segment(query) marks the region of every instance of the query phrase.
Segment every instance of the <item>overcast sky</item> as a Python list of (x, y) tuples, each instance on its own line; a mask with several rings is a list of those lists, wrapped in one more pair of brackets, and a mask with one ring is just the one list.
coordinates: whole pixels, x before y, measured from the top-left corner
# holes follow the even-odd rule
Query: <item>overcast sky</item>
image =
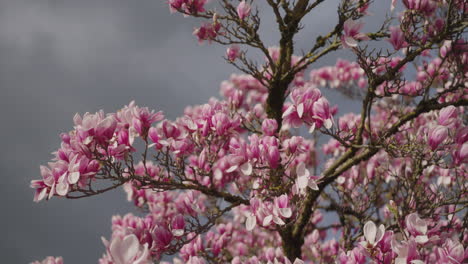
[[(78, 200), (55, 199), (37, 204), (32, 202), (33, 190), (29, 188), (30, 180), (40, 178), (39, 165), (47, 163), (51, 157), (50, 153), (58, 148), (60, 141), (58, 134), (72, 129), (72, 118), (75, 113), (94, 112), (102, 109), (111, 113), (134, 99), (139, 105), (165, 111), (165, 116), (172, 119), (182, 114), (184, 106), (204, 103), (212, 96), (218, 96), (219, 83), (227, 78), (235, 70), (221, 58), (226, 49), (217, 45), (199, 45), (192, 35), (193, 27), (199, 23), (192, 19), (170, 14), (164, 0), (0, 0), (0, 89), (1, 93), (0, 116), (1, 126), (0, 133), (3, 149), (0, 153), (1, 184), (0, 223), (4, 230), (0, 242), (3, 263), (26, 263), (50, 255), (63, 256), (67, 264), (95, 263), (104, 251), (100, 237), (109, 237), (111, 215), (124, 214), (133, 210), (122, 191), (118, 190), (95, 197)], [(298, 50), (309, 48), (319, 32), (324, 33), (332, 27), (336, 17), (337, 0), (328, 0), (320, 11), (310, 14), (304, 23), (304, 33), (297, 38)], [(261, 33), (268, 45), (275, 45), (276, 35), (273, 30), (272, 20), (265, 17)], [(344, 51), (322, 59), (317, 65), (334, 64), (338, 56), (348, 56)], [(356, 107), (342, 104), (339, 109), (343, 112)], [(332, 104), (343, 101), (339, 98), (328, 97)], [(387, 10), (389, 5), (377, 6), (382, 10)]]

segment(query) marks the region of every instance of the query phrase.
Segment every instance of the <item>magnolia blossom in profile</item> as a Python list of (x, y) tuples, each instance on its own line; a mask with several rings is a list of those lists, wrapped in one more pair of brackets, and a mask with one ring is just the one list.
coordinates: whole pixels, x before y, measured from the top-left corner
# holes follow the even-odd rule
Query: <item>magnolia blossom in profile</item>
[(447, 126), (451, 124), (453, 121), (453, 120), (457, 118), (458, 114), (457, 108), (454, 106), (449, 106), (440, 110), (438, 120), (439, 125), (443, 126)]
[(432, 150), (434, 150), (446, 139), (448, 135), (448, 131), (447, 127), (441, 126), (436, 126), (430, 130), (429, 135), (428, 142)]
[(242, 1), (241, 1), (237, 7), (236, 11), (240, 19), (243, 20), (250, 15), (251, 10), (251, 6), (244, 0)]
[(390, 35), (389, 42), (391, 43), (395, 50), (399, 50), (404, 47), (407, 46), (404, 35), (402, 31), (399, 27), (390, 27)]
[(343, 27), (344, 27), (344, 33), (341, 37), (341, 41), (342, 45), (346, 48), (357, 47), (359, 41), (365, 40), (369, 40), (369, 37), (363, 33), (360, 32), (364, 24), (363, 22), (359, 22), (351, 19), (347, 19), (349, 20), (346, 20)]
[(240, 49), (238, 45), (233, 45), (229, 47), (226, 52), (226, 56), (229, 61), (235, 61), (238, 57), (240, 53), (239, 54)]

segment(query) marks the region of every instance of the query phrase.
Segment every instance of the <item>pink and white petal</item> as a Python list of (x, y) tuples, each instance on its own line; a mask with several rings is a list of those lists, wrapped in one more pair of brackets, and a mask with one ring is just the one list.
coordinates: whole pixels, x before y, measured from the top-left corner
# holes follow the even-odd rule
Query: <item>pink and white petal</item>
[(385, 227), (382, 223), (377, 230), (375, 241), (375, 243), (381, 242), (380, 241), (383, 237), (385, 233)]
[(141, 253), (139, 258), (132, 262), (132, 264), (150, 264), (154, 263), (150, 260), (150, 253), (148, 249), (148, 244), (145, 243), (144, 248), (142, 253)]
[(291, 208), (279, 208), (279, 211), (280, 215), (286, 218), (288, 218), (292, 216), (292, 212)]
[(172, 233), (175, 237), (179, 237), (183, 235), (184, 234), (184, 230), (182, 229), (174, 229), (173, 228)]
[(352, 47), (356, 47), (358, 46), (358, 42), (352, 37), (347, 36), (343, 38), (345, 39), (344, 40), (347, 46)]
[(38, 202), (44, 199), (47, 195), (47, 188), (43, 188), (41, 189), (37, 189), (34, 197), (34, 202)]
[(113, 260), (115, 264), (126, 264), (131, 263), (137, 254), (138, 253), (140, 244), (137, 238), (134, 234), (130, 234), (132, 235), (128, 235), (122, 239), (116, 237), (111, 243), (110, 248), (110, 253)]
[(240, 167), (241, 171), (243, 174), (248, 176), (252, 174), (253, 168), (252, 164), (248, 162), (245, 163)]
[(297, 111), (299, 118), (302, 118), (302, 116), (304, 112), (304, 105), (305, 104), (301, 103), (297, 106), (296, 110), (297, 108)]
[(314, 190), (318, 191), (319, 189), (318, 185), (315, 180), (311, 179), (309, 179), (308, 182), (308, 187), (312, 189), (313, 190)]
[(427, 235), (420, 235), (422, 236), (418, 236), (415, 238), (415, 242), (419, 244), (424, 244), (428, 242), (429, 241), (429, 237), (428, 239)]
[(230, 173), (235, 171), (236, 169), (237, 171), (238, 165), (234, 165), (232, 166), (225, 171), (228, 173)]
[(263, 225), (264, 226), (269, 226), (273, 219), (273, 216), (271, 215), (266, 216), (263, 220), (262, 226)]
[(77, 183), (80, 177), (80, 173), (77, 171), (75, 171), (68, 174), (68, 183), (73, 184)]
[(301, 176), (297, 178), (297, 183), (296, 183), (298, 188), (302, 190), (303, 190), (308, 186), (309, 182), (309, 177), (307, 176)]
[(55, 193), (55, 188), (56, 184), (54, 182), (51, 187), (51, 189), (48, 196), (48, 200), (49, 198), (50, 200)]
[(326, 119), (324, 122), (324, 124), (325, 128), (330, 129), (333, 125), (333, 123), (331, 119)]
[(294, 105), (292, 105), (288, 107), (284, 113), (283, 112), (282, 118), (284, 118), (294, 112), (295, 108)]
[(296, 169), (296, 173), (298, 177), (304, 177), (304, 176), (308, 177), (310, 176), (310, 172), (306, 169), (306, 166), (304, 162), (302, 162), (298, 164)]
[(285, 225), (285, 222), (279, 217), (275, 215), (273, 217), (274, 224), (275, 223), (278, 225)]
[(68, 192), (69, 188), (69, 184), (65, 181), (61, 182), (59, 182), (56, 186), (56, 190), (57, 194), (61, 196), (65, 196)]
[(377, 231), (377, 227), (376, 226), (372, 221), (368, 221), (364, 226), (363, 230), (365, 239), (371, 244), (374, 245)]
[(308, 132), (312, 134), (314, 131), (316, 127), (315, 123), (312, 123), (311, 127), (310, 127)]
[(247, 215), (246, 223), (246, 227), (247, 231), (249, 231), (253, 230), (256, 225), (256, 219), (255, 215), (251, 214), (248, 217)]

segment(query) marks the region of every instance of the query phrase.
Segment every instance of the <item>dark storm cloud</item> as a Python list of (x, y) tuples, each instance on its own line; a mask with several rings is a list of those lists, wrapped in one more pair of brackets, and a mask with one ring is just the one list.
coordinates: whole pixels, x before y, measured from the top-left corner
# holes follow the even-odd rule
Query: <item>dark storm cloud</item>
[[(33, 191), (29, 188), (29, 182), (39, 177), (39, 165), (48, 162), (51, 152), (59, 146), (58, 133), (71, 129), (73, 115), (77, 112), (96, 111), (100, 109), (111, 112), (134, 99), (140, 105), (164, 111), (169, 118), (174, 118), (182, 113), (185, 105), (205, 103), (210, 96), (217, 96), (220, 81), (228, 78), (233, 69), (221, 59), (225, 48), (215, 45), (198, 46), (191, 33), (196, 22), (178, 15), (171, 15), (163, 0), (1, 0), (0, 5), (0, 85), (1, 97), (0, 112), (2, 148), (0, 163), (2, 183), (0, 189), (2, 195), (0, 224), (3, 228), (3, 235), (0, 241), (3, 263), (27, 263), (35, 259), (41, 259), (47, 255), (63, 255), (67, 264), (95, 263), (104, 250), (99, 237), (110, 235), (110, 218), (114, 214), (132, 211), (131, 205), (125, 201), (124, 193), (117, 191), (87, 199), (68, 201), (57, 199), (37, 204), (32, 202)], [(304, 34), (298, 38), (298, 45), (305, 50), (318, 32), (325, 32), (331, 18), (335, 17), (336, 1), (329, 1), (324, 11), (312, 14), (305, 25)], [(265, 19), (266, 26), (261, 29), (266, 42), (273, 45), (276, 37), (272, 30), (271, 20)], [(331, 57), (318, 62), (322, 65), (335, 62), (336, 57)]]

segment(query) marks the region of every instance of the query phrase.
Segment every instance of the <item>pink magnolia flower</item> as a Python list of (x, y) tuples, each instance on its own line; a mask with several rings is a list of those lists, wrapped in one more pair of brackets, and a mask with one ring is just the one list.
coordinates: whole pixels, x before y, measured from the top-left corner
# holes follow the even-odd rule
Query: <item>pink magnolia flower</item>
[(440, 55), (443, 59), (444, 58), (451, 52), (452, 48), (452, 41), (447, 40), (445, 41), (444, 41), (442, 46), (441, 47), (439, 53), (440, 51)]
[(291, 217), (292, 213), (292, 209), (289, 206), (289, 199), (287, 195), (285, 194), (275, 198), (274, 200), (275, 208), (279, 213), (280, 216), (287, 218)]
[(133, 108), (133, 127), (135, 128), (139, 135), (143, 136), (147, 136), (146, 135), (149, 129), (154, 122), (161, 121), (164, 117), (161, 111), (155, 113), (154, 110), (150, 110), (146, 107), (139, 107), (137, 106)]
[(163, 249), (167, 247), (171, 242), (173, 237), (173, 235), (170, 231), (165, 228), (161, 226), (159, 227), (157, 227), (154, 231), (154, 236), (156, 244), (159, 249)]
[(250, 15), (251, 10), (251, 6), (244, 0), (242, 1), (241, 1), (237, 7), (237, 13), (240, 19), (243, 20)]
[(212, 22), (214, 23), (206, 23), (202, 24), (199, 28), (195, 28), (193, 32), (193, 36), (194, 34), (198, 39), (199, 43), (203, 43), (201, 42), (206, 41), (210, 42), (217, 37), (220, 32), (221, 26), (221, 24), (216, 21)]
[(179, 10), (186, 13), (185, 16), (187, 16), (187, 14), (195, 14), (200, 13), (205, 11), (204, 6), (205, 5), (207, 1), (205, 0), (170, 0), (168, 1), (170, 12), (173, 13)]
[(457, 117), (457, 109), (456, 107), (452, 105), (453, 106), (448, 106), (440, 110), (438, 120), (439, 125), (446, 126), (450, 124), (453, 119)]
[(311, 176), (309, 170), (306, 169), (305, 163), (301, 162), (303, 163), (298, 164), (296, 171), (297, 176), (296, 183), (298, 193), (303, 194), (307, 188), (308, 187), (312, 189), (313, 190), (319, 190), (318, 186), (316, 182)]
[(395, 50), (399, 50), (402, 48), (407, 46), (407, 44), (405, 40), (404, 35), (400, 28), (398, 27), (390, 27), (390, 35), (389, 42), (391, 43)]
[(403, 0), (403, 3), (408, 9), (417, 10), (421, 11), (427, 15), (428, 15), (432, 14), (435, 10), (437, 6), (437, 4), (435, 1), (431, 0)]
[(384, 236), (385, 232), (385, 227), (382, 223), (377, 229), (377, 227), (374, 222), (370, 221), (367, 221), (363, 228), (364, 237), (367, 241), (363, 241), (363, 246), (366, 247), (374, 247), (381, 241)]
[(185, 222), (183, 215), (179, 214), (173, 218), (171, 227), (172, 229), (172, 234), (177, 237), (179, 237), (183, 235), (184, 234)]
[(273, 136), (276, 132), (278, 126), (276, 120), (272, 119), (265, 119), (262, 123), (262, 131), (263, 131), (265, 135), (269, 136)]
[(465, 142), (465, 143), (458, 147), (454, 153), (453, 152), (454, 163), (457, 165), (459, 165), (468, 160), (468, 142)]
[(128, 263), (137, 264), (149, 264), (153, 262), (151, 262), (148, 248), (148, 244), (141, 245), (137, 238), (133, 233), (122, 238), (116, 236), (110, 243), (109, 248), (109, 252), (114, 264), (130, 264)]
[(418, 259), (420, 258), (418, 251), (417, 244), (413, 239), (411, 239), (407, 241), (401, 241), (401, 243), (397, 242), (395, 237), (394, 237), (391, 242), (392, 251), (397, 254), (397, 258), (395, 258), (395, 264), (424, 264), (424, 262)]
[(279, 164), (280, 155), (279, 151), (278, 146), (270, 145), (271, 146), (267, 146), (266, 153), (266, 159), (269, 165), (273, 168), (277, 168)]
[(434, 150), (446, 139), (448, 135), (448, 131), (447, 127), (441, 126), (437, 126), (433, 128), (429, 131), (428, 145), (429, 144), (432, 150)]
[(405, 222), (406, 228), (411, 235), (415, 237), (415, 242), (423, 244), (429, 241), (427, 234), (428, 228), (428, 223), (424, 220), (419, 217), (417, 213), (414, 213), (410, 214), (406, 217)]
[(438, 261), (440, 261), (437, 263), (445, 263), (462, 264), (465, 259), (464, 249), (463, 244), (462, 244), (458, 241), (450, 239), (448, 239), (445, 243), (444, 247), (440, 248), (437, 249), (435, 253), (436, 253)]
[(360, 31), (364, 25), (364, 23), (362, 22), (355, 21), (351, 19), (348, 19), (344, 24), (344, 33), (341, 37), (341, 40), (343, 47), (348, 48), (352, 47), (356, 47), (358, 45), (358, 41), (363, 40), (369, 40), (369, 37), (362, 33), (360, 33)]
[(234, 61), (238, 58), (240, 49), (238, 45), (232, 45), (232, 46), (228, 48), (226, 52), (226, 56), (229, 61)]

